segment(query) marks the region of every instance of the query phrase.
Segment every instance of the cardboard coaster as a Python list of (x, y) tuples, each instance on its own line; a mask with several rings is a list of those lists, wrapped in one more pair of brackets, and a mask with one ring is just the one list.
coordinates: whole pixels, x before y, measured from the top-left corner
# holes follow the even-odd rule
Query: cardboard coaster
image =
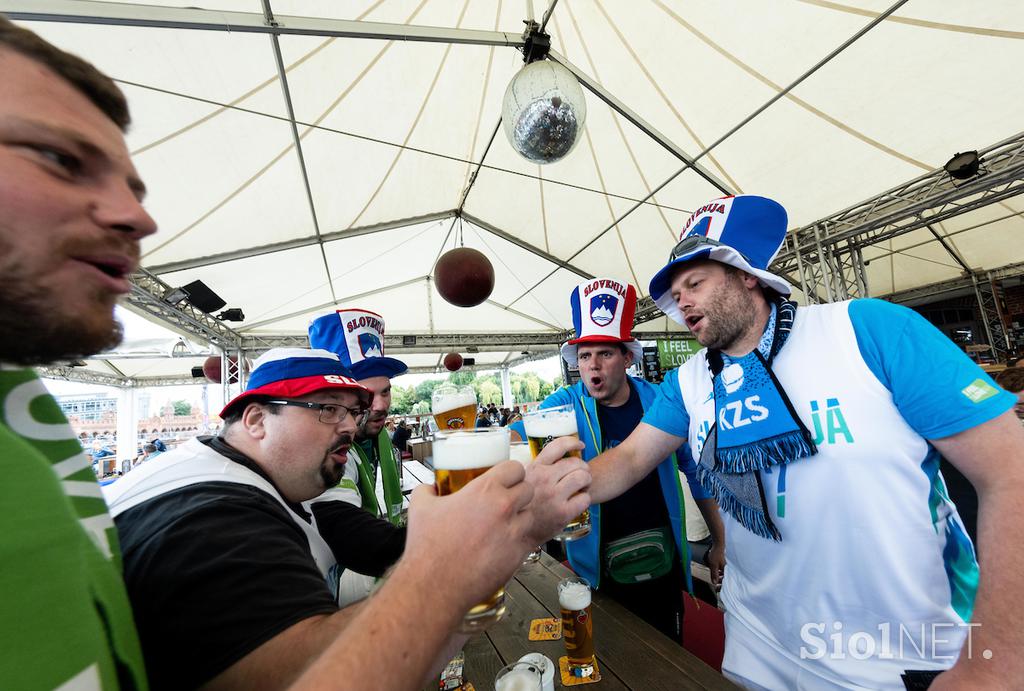
[(553, 640), (559, 640), (562, 635), (562, 623), (560, 618), (540, 618), (531, 621), (528, 639), (532, 641)]
[[(573, 675), (570, 670), (567, 656), (559, 657), (559, 668), (563, 687), (594, 683), (601, 680), (600, 672), (595, 658), (594, 663), (589, 675), (585, 677)], [(575, 670), (579, 672), (582, 670)]]

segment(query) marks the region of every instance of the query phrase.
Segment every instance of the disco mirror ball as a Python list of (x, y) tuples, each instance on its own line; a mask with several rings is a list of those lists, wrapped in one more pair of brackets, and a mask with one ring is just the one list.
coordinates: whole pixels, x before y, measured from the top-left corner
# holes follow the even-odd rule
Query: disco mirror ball
[(502, 122), (507, 137), (513, 148), (527, 160), (541, 164), (558, 161), (570, 153), (580, 138), (586, 120), (586, 101), (578, 80), (568, 69), (550, 60), (542, 60), (525, 65), (511, 80), (505, 92)]

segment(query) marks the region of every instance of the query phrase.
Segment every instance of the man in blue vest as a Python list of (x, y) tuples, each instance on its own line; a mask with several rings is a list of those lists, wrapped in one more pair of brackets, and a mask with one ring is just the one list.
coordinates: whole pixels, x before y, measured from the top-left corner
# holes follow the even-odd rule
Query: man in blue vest
[[(680, 644), (684, 590), (692, 590), (685, 527), (685, 510), (679, 473), (682, 469), (714, 539), (708, 560), (717, 583), (724, 565), (724, 533), (715, 502), (696, 481), (695, 466), (685, 444), (667, 455), (621, 496), (591, 508), (592, 532), (565, 545), (569, 561), (576, 572)], [(627, 438), (656, 397), (658, 386), (627, 375), (627, 369), (643, 355), (640, 343), (631, 336), (636, 300), (635, 287), (614, 279), (596, 278), (582, 282), (573, 291), (570, 299), (576, 337), (562, 346), (561, 355), (572, 366), (578, 366), (581, 382), (552, 393), (539, 407), (546, 408), (571, 404), (575, 410), (579, 435), (585, 446), (583, 457), (588, 461)]]
[(384, 356), (384, 320), (379, 314), (360, 309), (347, 309), (323, 316), (313, 321), (309, 328), (310, 346), (336, 353), (360, 384), (374, 393), (373, 402), (365, 417), (360, 421), (343, 478), (337, 491), (330, 491), (330, 497), (360, 504), (365, 509), (394, 523), (399, 524), (403, 500), (397, 460), (390, 437), (384, 426), (391, 407), (391, 379), (407, 371), (407, 366), (399, 360)]
[[(1001, 389), (954, 344), (913, 310), (874, 299), (796, 307), (788, 282), (767, 269), (785, 239), (788, 215), (779, 203), (751, 194), (713, 200), (692, 213), (666, 266), (651, 280), (650, 295), (669, 317), (689, 328), (706, 348), (668, 375), (656, 400), (630, 438), (591, 462), (593, 501), (605, 502), (621, 494), (658, 464), (663, 455), (687, 439), (698, 461), (698, 477), (719, 501), (728, 538), (728, 565), (722, 590), (727, 636), (723, 672), (747, 688), (881, 689), (930, 688), (1005, 688), (1023, 677), (1024, 617), (1024, 527), (1016, 517), (1024, 500), (1024, 432), (1012, 412), (1014, 397)], [(940, 455), (960, 469), (978, 490), (981, 567), (939, 470)]]

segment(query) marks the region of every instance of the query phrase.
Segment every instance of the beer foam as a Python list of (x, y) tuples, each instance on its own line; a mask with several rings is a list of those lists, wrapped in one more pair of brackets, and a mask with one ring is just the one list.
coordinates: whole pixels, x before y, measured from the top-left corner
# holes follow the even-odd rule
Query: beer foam
[(454, 391), (449, 393), (442, 393), (433, 397), (432, 404), (432, 412), (437, 414), (462, 407), (471, 405), (476, 407), (476, 395), (471, 391)]
[(573, 611), (580, 611), (591, 605), (591, 592), (589, 587), (582, 583), (572, 582), (559, 586), (559, 604), (562, 609)]
[(532, 455), (530, 451), (529, 444), (525, 442), (517, 442), (511, 444), (510, 453), (510, 457), (512, 460), (516, 460), (524, 464), (529, 464), (532, 460)]
[(574, 411), (558, 412), (535, 414), (524, 418), (524, 424), (528, 437), (554, 437), (569, 436), (577, 433), (577, 426)]
[(439, 436), (433, 442), (433, 464), (435, 470), (465, 470), (489, 467), (509, 458), (510, 448), (510, 438), (506, 428), (495, 431), (479, 432), (470, 431), (449, 433), (443, 437)]
[(514, 669), (499, 679), (495, 687), (495, 691), (531, 691), (537, 688), (537, 676), (525, 669)]

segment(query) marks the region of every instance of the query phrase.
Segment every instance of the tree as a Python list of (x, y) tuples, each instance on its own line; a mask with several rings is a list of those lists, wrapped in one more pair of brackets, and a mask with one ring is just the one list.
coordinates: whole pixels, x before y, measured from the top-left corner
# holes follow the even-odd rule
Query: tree
[(478, 398), (479, 403), (484, 404), (488, 404), (492, 403), (499, 404), (502, 402), (502, 394), (501, 387), (491, 378), (483, 380), (479, 387)]
[(458, 386), (471, 385), (477, 376), (475, 371), (467, 370), (454, 372), (448, 375), (448, 382)]
[(416, 393), (414, 387), (408, 387), (392, 386), (392, 393), (391, 414), (404, 415), (409, 414), (416, 401)]
[(425, 401), (430, 403), (434, 389), (435, 389), (443, 383), (443, 380), (427, 380), (415, 386), (415, 401), (420, 402)]
[(175, 416), (187, 416), (192, 414), (192, 404), (185, 400), (178, 400), (171, 403)]
[(431, 414), (431, 402), (427, 400), (422, 400), (415, 403), (412, 407), (409, 414), (414, 415)]

